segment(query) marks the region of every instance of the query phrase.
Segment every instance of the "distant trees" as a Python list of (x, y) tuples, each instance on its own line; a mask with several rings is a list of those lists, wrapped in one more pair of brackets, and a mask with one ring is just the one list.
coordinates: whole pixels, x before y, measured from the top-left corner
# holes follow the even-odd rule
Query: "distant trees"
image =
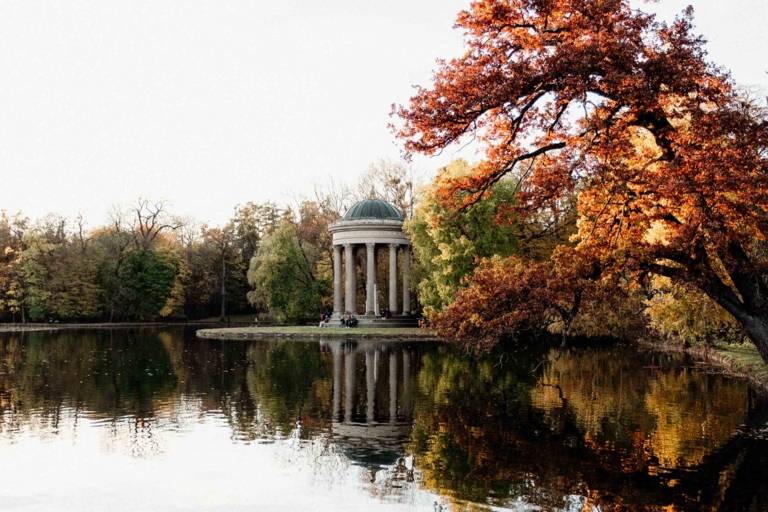
[(157, 317), (170, 295), (177, 272), (177, 263), (170, 254), (164, 254), (158, 251), (139, 249), (128, 254), (117, 275), (121, 285), (117, 299), (120, 317), (138, 320), (151, 320)]
[(125, 321), (211, 318), (257, 312), (262, 319), (284, 322), (312, 319), (331, 305), (332, 253), (330, 227), (355, 201), (371, 196), (387, 199), (408, 213), (413, 203), (413, 181), (410, 170), (402, 164), (383, 160), (371, 165), (357, 187), (331, 181), (315, 191), (315, 200), (302, 200), (292, 207), (278, 205), (273, 202), (249, 202), (235, 207), (232, 217), (220, 226), (210, 226), (173, 215), (165, 202), (141, 198), (131, 205), (113, 208), (107, 224), (88, 229), (82, 216), (71, 220), (52, 215), (33, 221), (20, 214), (11, 216), (0, 209), (0, 321), (31, 322), (66, 321)]
[(354, 197), (358, 199), (368, 198), (385, 200), (395, 205), (403, 214), (405, 218), (409, 218), (413, 215), (414, 199), (414, 190), (415, 180), (412, 169), (400, 162), (386, 159), (380, 159), (370, 165), (359, 181)]
[(309, 200), (300, 204), (296, 217), (289, 211), (285, 213), (279, 226), (264, 237), (250, 264), (248, 280), (253, 289), (247, 296), (252, 305), (262, 311), (269, 313), (276, 322), (296, 322), (308, 319), (315, 319), (328, 304), (328, 296), (330, 292), (331, 266), (330, 259), (331, 241), (328, 226), (338, 218), (338, 213), (327, 206)]
[(160, 318), (195, 319), (219, 316), (223, 312), (235, 314), (251, 311), (246, 296), (249, 289), (246, 275), (249, 262), (257, 250), (261, 239), (276, 229), (285, 213), (272, 203), (238, 205), (231, 220), (222, 227), (210, 227), (172, 216), (165, 203), (139, 199), (133, 206), (113, 210), (108, 225), (87, 229), (81, 216), (71, 222), (53, 214), (34, 222), (20, 215), (11, 216), (0, 211), (0, 320), (21, 322), (74, 321), (121, 321), (152, 320)]

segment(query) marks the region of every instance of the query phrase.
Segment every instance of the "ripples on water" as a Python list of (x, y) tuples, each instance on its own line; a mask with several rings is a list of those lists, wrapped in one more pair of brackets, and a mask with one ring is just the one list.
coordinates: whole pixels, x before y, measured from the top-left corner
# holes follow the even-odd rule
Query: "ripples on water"
[(366, 341), (292, 342), (219, 342), (195, 340), (192, 332), (178, 331), (100, 331), (6, 335), (0, 339), (0, 502), (2, 510), (351, 510), (479, 510), (489, 507), (514, 510), (768, 510), (767, 408), (743, 382), (702, 372), (680, 358), (617, 348), (537, 351), (475, 359), (439, 345)]

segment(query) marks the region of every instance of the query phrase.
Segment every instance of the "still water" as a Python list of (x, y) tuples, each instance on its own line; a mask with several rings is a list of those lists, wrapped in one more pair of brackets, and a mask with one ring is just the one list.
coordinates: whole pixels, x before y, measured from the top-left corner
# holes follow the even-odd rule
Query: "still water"
[(473, 358), (441, 344), (358, 341), (296, 342), (196, 341), (193, 332), (176, 329), (13, 334), (0, 336), (0, 511), (74, 511), (415, 510), (768, 510), (768, 445), (762, 428), (768, 420), (768, 408), (744, 382), (713, 374), (682, 358), (639, 352), (629, 348), (546, 350)]

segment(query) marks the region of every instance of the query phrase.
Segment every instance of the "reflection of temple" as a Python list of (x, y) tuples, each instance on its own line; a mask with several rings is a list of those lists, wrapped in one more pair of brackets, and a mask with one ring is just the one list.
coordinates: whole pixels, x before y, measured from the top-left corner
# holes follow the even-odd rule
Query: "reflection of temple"
[(412, 424), (412, 380), (416, 365), (417, 347), (412, 344), (375, 341), (335, 341), (324, 342), (323, 346), (331, 351), (333, 358), (333, 399), (332, 434), (335, 440), (352, 460), (365, 465), (385, 465), (394, 463), (402, 453), (402, 448), (409, 438)]

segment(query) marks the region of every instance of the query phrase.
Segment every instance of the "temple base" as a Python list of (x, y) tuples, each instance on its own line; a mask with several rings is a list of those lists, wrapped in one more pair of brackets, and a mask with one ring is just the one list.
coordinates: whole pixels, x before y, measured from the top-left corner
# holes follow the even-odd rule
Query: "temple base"
[[(419, 318), (411, 316), (395, 315), (387, 319), (373, 315), (354, 315), (358, 322), (358, 327), (363, 328), (370, 327), (374, 328), (403, 327), (419, 327)], [(334, 313), (330, 320), (329, 325), (333, 327), (340, 326), (341, 317), (338, 313)]]

